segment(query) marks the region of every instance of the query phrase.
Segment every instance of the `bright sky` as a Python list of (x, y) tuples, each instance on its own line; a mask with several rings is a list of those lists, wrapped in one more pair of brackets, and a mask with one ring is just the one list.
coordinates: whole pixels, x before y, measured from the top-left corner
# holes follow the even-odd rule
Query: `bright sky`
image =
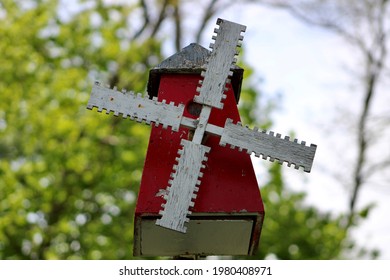
[[(244, 41), (246, 59), (266, 81), (261, 87), (271, 94), (283, 93), (281, 109), (273, 114), (275, 124), (272, 130), (285, 135), (293, 130), (299, 140), (317, 144), (318, 148), (312, 172), (308, 174), (288, 168), (283, 168), (292, 189), (308, 191), (308, 203), (315, 205), (321, 209), (335, 213), (347, 210), (348, 194), (341, 180), (350, 180), (351, 169), (350, 160), (353, 159), (355, 141), (351, 134), (349, 121), (353, 120), (351, 116), (360, 108), (359, 87), (354, 87), (352, 76), (346, 69), (358, 69), (359, 62), (352, 49), (336, 36), (319, 28), (309, 27), (296, 20), (287, 13), (265, 8), (258, 5), (236, 5), (215, 16), (247, 25)], [(377, 248), (381, 250), (381, 259), (390, 259), (390, 220), (386, 215), (390, 212), (389, 191), (377, 186), (365, 186), (360, 196), (359, 207), (363, 207), (371, 203), (377, 204), (367, 221), (361, 225), (354, 235), (360, 244), (369, 248)], [(214, 20), (206, 27), (201, 44), (208, 48), (215, 22)], [(262, 175), (265, 169), (261, 159), (253, 158), (255, 168), (259, 175), (258, 181), (261, 186), (265, 179)], [(374, 111), (385, 111), (390, 99), (375, 103)], [(185, 22), (189, 27), (196, 18), (193, 13)], [(342, 176), (338, 180), (330, 174), (335, 173)], [(384, 178), (379, 178), (383, 183)]]

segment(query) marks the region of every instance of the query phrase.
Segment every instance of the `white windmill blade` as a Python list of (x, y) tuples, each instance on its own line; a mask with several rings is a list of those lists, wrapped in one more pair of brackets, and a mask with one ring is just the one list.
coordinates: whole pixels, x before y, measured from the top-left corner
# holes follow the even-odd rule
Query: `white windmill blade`
[(190, 220), (186, 216), (191, 214), (190, 208), (194, 206), (194, 202), (200, 183), (200, 178), (204, 177), (200, 169), (205, 168), (203, 162), (207, 161), (206, 153), (210, 152), (210, 147), (199, 144), (183, 139), (181, 141), (182, 149), (178, 150), (179, 157), (175, 160), (179, 163), (173, 167), (174, 172), (171, 175), (171, 179), (167, 188), (167, 193), (164, 197), (166, 203), (162, 205), (163, 210), (159, 211), (162, 217), (156, 221), (157, 225), (180, 232), (185, 233), (187, 228), (184, 224)]
[(203, 80), (200, 80), (200, 87), (196, 88), (199, 94), (194, 97), (194, 101), (198, 103), (222, 109), (224, 104), (220, 102), (226, 98), (224, 94), (226, 82), (229, 82), (228, 77), (231, 77), (233, 73), (231, 69), (236, 62), (236, 56), (238, 55), (238, 51), (237, 47), (240, 47), (243, 39), (242, 32), (245, 32), (246, 26), (235, 23), (222, 19), (218, 19), (216, 24), (220, 26), (214, 30), (216, 36), (211, 37), (215, 40), (214, 44), (210, 44), (212, 51), (205, 66), (206, 70), (201, 73)]
[(98, 81), (93, 86), (90, 98), (86, 107), (91, 110), (97, 106), (99, 113), (106, 109), (106, 113), (114, 112), (115, 116), (123, 115), (123, 118), (129, 118), (138, 122), (144, 122), (147, 124), (153, 123), (157, 126), (161, 124), (166, 129), (169, 125), (175, 132), (179, 129), (185, 106), (182, 103), (177, 106), (172, 102), (168, 104), (164, 100), (161, 102), (157, 101), (157, 98), (150, 99), (139, 94), (134, 94), (133, 92), (117, 91), (115, 87), (112, 89), (102, 86)]
[(228, 144), (233, 148), (237, 147), (240, 150), (247, 150), (248, 154), (254, 153), (258, 157), (262, 156), (263, 159), (268, 159), (272, 161), (278, 160), (281, 164), (286, 161), (288, 166), (294, 165), (296, 170), (297, 169), (302, 166), (305, 172), (310, 172), (317, 146), (313, 144), (306, 146), (304, 141), (298, 144), (298, 140), (290, 141), (290, 137), (281, 138), (280, 134), (275, 135), (272, 131), (268, 133), (264, 131), (258, 131), (257, 127), (252, 130), (247, 127), (243, 127), (240, 123), (234, 124), (231, 119), (227, 119), (221, 135), (220, 144), (222, 147)]
[(205, 66), (206, 70), (201, 73), (202, 78), (199, 82), (200, 86), (196, 89), (199, 94), (194, 97), (194, 101), (203, 105), (192, 141), (182, 140), (181, 144), (184, 148), (179, 151), (178, 165), (174, 166), (175, 173), (172, 173), (172, 179), (168, 188), (168, 193), (165, 197), (166, 203), (162, 205), (163, 209), (159, 213), (163, 216), (155, 222), (156, 224), (173, 230), (185, 233), (187, 228), (183, 225), (190, 220), (186, 217), (192, 212), (188, 209), (193, 206), (200, 183), (199, 178), (203, 175), (200, 170), (203, 166), (202, 161), (208, 160), (205, 154), (209, 152), (210, 148), (201, 144), (206, 128), (211, 111), (211, 107), (223, 108), (222, 100), (226, 98), (224, 94), (228, 77), (232, 75), (231, 69), (234, 65), (236, 61), (235, 57), (238, 53), (237, 48), (243, 38), (240, 34), (245, 31), (246, 27), (242, 25), (224, 20), (218, 18), (217, 23), (220, 29), (215, 29), (216, 36), (212, 36), (216, 43), (209, 45), (213, 49)]

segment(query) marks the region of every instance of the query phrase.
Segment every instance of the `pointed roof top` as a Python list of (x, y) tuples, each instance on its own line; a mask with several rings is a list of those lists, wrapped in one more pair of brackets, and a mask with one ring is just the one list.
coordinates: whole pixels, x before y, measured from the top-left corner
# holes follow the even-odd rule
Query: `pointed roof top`
[(166, 71), (174, 70), (177, 71), (200, 69), (201, 70), (211, 52), (205, 48), (200, 45), (195, 43), (191, 43), (191, 44), (184, 48), (179, 52), (169, 57), (163, 61), (153, 69), (158, 69)]
[[(200, 74), (203, 69), (204, 71), (204, 66), (211, 52), (197, 43), (192, 43), (179, 52), (169, 57), (150, 70), (147, 90), (150, 97), (157, 96), (161, 74), (173, 73), (180, 74)], [(239, 99), (243, 74), (243, 69), (237, 66), (234, 66), (233, 71), (233, 76), (231, 79), (232, 86), (234, 91), (237, 104)]]

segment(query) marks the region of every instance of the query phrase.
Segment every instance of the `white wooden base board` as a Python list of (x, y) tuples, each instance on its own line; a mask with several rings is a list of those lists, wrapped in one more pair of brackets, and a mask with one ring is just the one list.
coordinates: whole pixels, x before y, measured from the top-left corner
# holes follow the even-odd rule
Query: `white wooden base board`
[(206, 218), (198, 219), (195, 217), (191, 217), (186, 234), (174, 231), (155, 225), (156, 219), (142, 219), (139, 235), (139, 245), (138, 252), (140, 256), (168, 256), (191, 255), (247, 255), (250, 247), (254, 221), (250, 218), (230, 219), (218, 219)]

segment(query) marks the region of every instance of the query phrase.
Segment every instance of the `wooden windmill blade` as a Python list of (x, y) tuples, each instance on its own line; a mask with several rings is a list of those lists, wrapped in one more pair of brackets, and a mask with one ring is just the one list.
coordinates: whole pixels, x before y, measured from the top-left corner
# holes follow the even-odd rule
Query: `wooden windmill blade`
[(233, 124), (232, 119), (227, 119), (221, 136), (220, 143), (221, 146), (230, 145), (232, 149), (237, 147), (240, 150), (246, 150), (248, 154), (254, 153), (255, 156), (272, 161), (277, 161), (282, 165), (285, 161), (289, 167), (292, 165), (298, 170), (301, 166), (305, 172), (310, 172), (313, 162), (317, 146), (313, 144), (306, 146), (305, 140), (299, 143), (297, 139), (291, 141), (288, 136), (281, 138), (281, 134), (274, 134), (274, 132), (260, 131), (255, 127), (253, 130), (242, 126), (241, 123)]
[(172, 102), (168, 104), (163, 100), (162, 102), (157, 101), (157, 98), (149, 99), (148, 97), (144, 97), (140, 94), (136, 94), (125, 90), (119, 91), (114, 87), (113, 89), (103, 86), (99, 82), (95, 82), (87, 106), (87, 108), (91, 110), (96, 107), (100, 113), (105, 109), (107, 114), (113, 112), (115, 116), (121, 115), (125, 118), (129, 118), (138, 122), (144, 122), (147, 124), (153, 124), (157, 126), (161, 124), (165, 128), (172, 127), (172, 130), (177, 131), (179, 130), (184, 109), (184, 105), (180, 104), (177, 106)]
[(231, 81), (229, 79), (233, 74), (232, 69), (236, 62), (236, 57), (239, 53), (238, 49), (241, 45), (243, 38), (242, 33), (246, 31), (246, 26), (221, 19), (218, 19), (216, 24), (220, 27), (214, 29), (215, 34), (212, 38), (216, 41), (210, 44), (212, 51), (205, 66), (206, 70), (201, 73), (202, 79), (199, 81), (200, 85), (197, 90), (200, 94), (194, 97), (194, 101), (198, 103), (221, 109), (223, 105), (222, 101), (227, 97), (223, 94), (226, 89), (226, 83)]
[(194, 97), (194, 101), (202, 105), (202, 108), (192, 141), (182, 140), (181, 144), (183, 148), (180, 152), (180, 156), (177, 160), (179, 164), (174, 167), (175, 171), (172, 175), (172, 180), (170, 180), (170, 185), (167, 189), (168, 193), (164, 198), (167, 202), (162, 204), (163, 210), (159, 213), (163, 216), (155, 222), (156, 224), (167, 228), (185, 233), (187, 228), (183, 225), (190, 220), (186, 216), (191, 213), (190, 208), (194, 206), (194, 202), (196, 198), (196, 194), (200, 185), (202, 161), (207, 160), (206, 153), (210, 151), (210, 148), (201, 144), (206, 129), (212, 106), (220, 109), (224, 106), (222, 102), (226, 97), (224, 93), (228, 79), (232, 74), (231, 68), (234, 66), (238, 52), (237, 48), (244, 37), (240, 34), (245, 31), (246, 27), (242, 25), (221, 19), (217, 19), (217, 25), (220, 27), (215, 29), (216, 36), (212, 36), (215, 42), (209, 46), (213, 49), (201, 75), (204, 78), (199, 81), (199, 86), (196, 91), (200, 93)]
[(186, 216), (191, 214), (190, 208), (193, 207), (195, 202), (203, 174), (200, 170), (205, 168), (204, 162), (208, 160), (206, 154), (210, 151), (210, 147), (199, 144), (183, 139), (181, 141), (182, 149), (177, 150), (179, 156), (176, 160), (178, 164), (173, 167), (174, 172), (170, 175), (172, 179), (168, 181), (167, 193), (164, 197), (166, 203), (162, 205), (163, 210), (159, 211), (162, 217), (156, 221), (157, 225), (174, 230), (185, 233), (187, 229), (184, 223), (189, 222), (189, 218)]

